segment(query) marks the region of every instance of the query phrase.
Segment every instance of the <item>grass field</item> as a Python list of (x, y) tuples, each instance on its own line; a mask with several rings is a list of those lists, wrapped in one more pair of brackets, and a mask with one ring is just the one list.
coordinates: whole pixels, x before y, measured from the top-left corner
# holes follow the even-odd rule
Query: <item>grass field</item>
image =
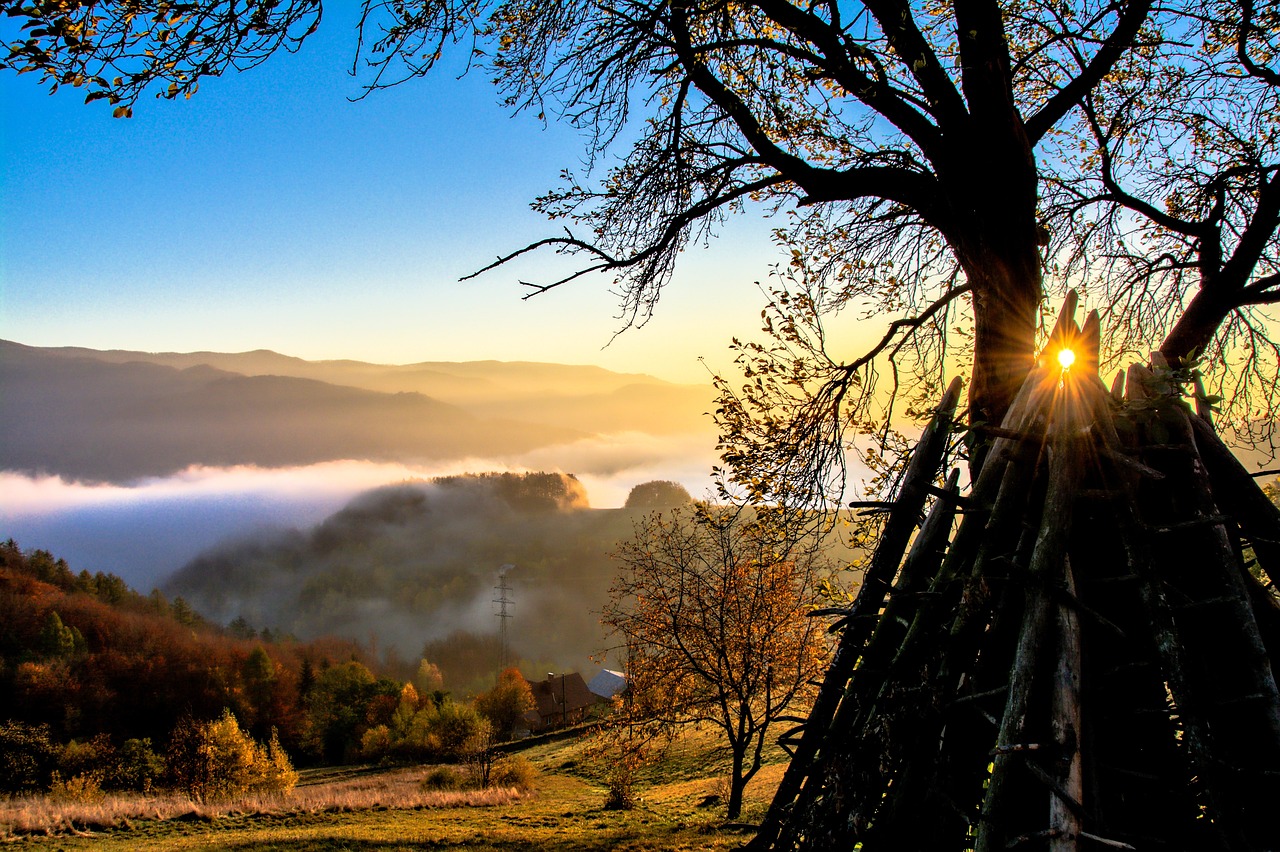
[[(161, 850), (211, 849), (298, 850), (466, 850), (470, 852), (555, 849), (648, 852), (737, 848), (750, 837), (750, 830), (725, 825), (723, 807), (706, 801), (721, 793), (724, 758), (715, 751), (711, 734), (694, 732), (676, 742), (663, 762), (645, 771), (638, 788), (641, 804), (632, 811), (604, 810), (605, 791), (577, 740), (540, 745), (522, 752), (541, 772), (531, 792), (484, 791), (484, 795), (420, 793), (416, 785), (427, 769), (311, 773), (287, 800), (249, 800), (201, 809), (182, 799), (167, 816), (157, 810), (119, 820), (118, 828), (84, 830), (90, 818), (54, 834), (14, 833), (16, 799), (0, 803), (0, 836), (24, 849)], [(758, 821), (783, 770), (781, 754), (772, 753), (770, 761), (748, 788), (742, 823)]]

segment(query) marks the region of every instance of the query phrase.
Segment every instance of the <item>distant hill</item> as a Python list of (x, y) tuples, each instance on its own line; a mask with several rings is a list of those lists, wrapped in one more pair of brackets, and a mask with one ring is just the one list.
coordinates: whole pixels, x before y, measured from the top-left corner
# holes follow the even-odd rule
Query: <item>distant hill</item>
[(194, 464), (216, 466), (246, 464), (278, 468), (346, 458), (413, 463), (473, 457), (509, 461), (533, 449), (577, 441), (603, 432), (636, 431), (658, 434), (711, 430), (705, 417), (711, 389), (667, 384), (650, 377), (616, 374), (594, 367), (499, 362), (435, 363), (393, 367), (348, 361), (309, 362), (271, 352), (160, 354), (68, 348), (37, 348), (0, 340), (0, 469), (90, 481), (126, 482), (143, 476), (171, 474)]
[[(590, 433), (616, 430), (620, 424), (630, 430), (659, 434), (709, 428), (703, 415), (709, 408), (713, 394), (709, 385), (676, 385), (647, 375), (615, 373), (596, 366), (522, 362), (481, 361), (463, 362), (422, 362), (405, 365), (382, 365), (349, 360), (308, 361), (266, 350), (237, 353), (152, 353), (124, 350), (96, 350), (74, 347), (39, 348), (45, 356), (73, 359), (86, 359), (117, 364), (137, 362), (184, 369), (203, 365), (245, 376), (278, 376), (307, 379), (385, 393), (414, 392), (461, 407), (478, 414), (571, 428)], [(0, 358), (5, 355), (10, 344), (0, 340)]]
[(476, 677), (491, 677), (496, 655), (495, 584), (504, 565), (511, 590), (511, 652), (538, 670), (585, 669), (606, 640), (598, 617), (616, 570), (608, 554), (632, 532), (632, 518), (652, 509), (590, 509), (584, 488), (572, 477), (555, 473), (457, 476), (379, 488), (363, 493), (312, 529), (250, 536), (215, 547), (190, 562), (165, 584), (166, 593), (182, 596), (204, 615), (222, 624), (242, 616), (252, 623), (273, 624), (303, 639), (329, 634), (361, 640), (374, 635), (382, 649), (395, 648), (406, 660), (424, 656), (441, 666), (450, 688), (465, 690)]
[[(421, 656), (440, 666), (449, 688), (464, 692), (492, 676), (499, 625), (495, 600), (500, 570), (508, 586), (510, 650), (526, 671), (587, 670), (609, 641), (598, 619), (619, 567), (609, 555), (634, 532), (633, 523), (640, 515), (688, 502), (688, 493), (667, 483), (650, 483), (636, 489), (642, 495), (624, 509), (589, 509), (585, 490), (575, 478), (559, 474), (533, 473), (450, 477), (369, 490), (311, 529), (247, 536), (208, 550), (182, 568), (163, 586), (166, 594), (179, 595), (212, 620), (223, 624), (242, 616), (251, 623), (276, 625), (304, 640), (326, 634), (358, 640), (375, 637), (379, 647), (411, 660)], [(848, 558), (850, 553), (835, 536), (829, 543), (834, 558)]]

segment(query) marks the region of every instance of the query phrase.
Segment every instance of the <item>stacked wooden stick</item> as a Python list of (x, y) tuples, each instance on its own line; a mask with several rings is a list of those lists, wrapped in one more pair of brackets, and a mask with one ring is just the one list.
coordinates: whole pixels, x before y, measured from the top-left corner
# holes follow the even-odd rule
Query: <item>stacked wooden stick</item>
[[(986, 430), (992, 440), (967, 496), (959, 496), (957, 469), (938, 487), (961, 389), (953, 381), (910, 461), (856, 600), (841, 619), (838, 648), (807, 721), (785, 739), (793, 758), (751, 848), (832, 850), (1163, 849), (1280, 850), (1280, 696), (1271, 664), (1280, 650), (1280, 608), (1270, 582), (1280, 578), (1280, 514), (1217, 436), (1209, 419), (1192, 411), (1181, 396), (1182, 378), (1161, 361), (1132, 367), (1108, 388), (1098, 378), (1099, 323), (1095, 311), (1078, 327), (1071, 293), (1041, 359), (999, 427)], [(1056, 359), (1063, 347), (1075, 351), (1076, 361), (1064, 369)]]

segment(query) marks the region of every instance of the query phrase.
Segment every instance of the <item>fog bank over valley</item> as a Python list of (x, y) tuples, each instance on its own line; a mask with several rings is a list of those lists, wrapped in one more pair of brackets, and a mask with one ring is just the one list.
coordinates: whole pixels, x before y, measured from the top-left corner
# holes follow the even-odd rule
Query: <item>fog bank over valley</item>
[[(482, 471), (508, 471), (492, 460), (467, 459), (430, 468), (356, 461), (328, 462), (301, 468), (191, 468), (175, 476), (143, 480), (130, 486), (68, 482), (59, 478), (0, 472), (0, 530), (25, 548), (49, 549), (78, 568), (115, 573), (143, 592), (162, 584), (172, 573), (209, 547), (242, 534), (303, 528), (319, 523), (362, 491), (389, 484)], [(593, 507), (620, 508), (633, 485), (656, 478), (680, 482), (695, 497), (709, 489), (714, 453), (697, 435), (661, 439), (633, 433), (588, 440), (561, 449), (567, 465), (587, 490)], [(555, 469), (553, 449), (530, 457), (526, 469)]]
[(224, 624), (243, 617), (250, 625), (309, 639), (329, 634), (372, 643), (384, 654), (411, 661), (422, 656), (440, 665), (451, 688), (466, 688), (477, 674), (490, 679), (498, 655), (495, 592), (501, 571), (508, 585), (511, 656), (530, 672), (589, 668), (592, 656), (606, 647), (598, 616), (617, 568), (608, 555), (632, 530), (632, 519), (641, 513), (689, 499), (678, 487), (668, 488), (659, 500), (619, 509), (592, 509), (585, 486), (572, 476), (551, 473), (507, 474), (461, 476), (387, 486), (362, 493), (338, 511), (308, 529), (265, 531), (223, 542), (192, 560), (162, 587), (167, 596), (182, 596), (205, 616)]
[[(79, 570), (112, 572), (142, 591), (171, 583), (222, 622), (243, 615), (258, 625), (310, 633), (338, 627), (365, 641), (369, 625), (388, 625), (387, 644), (415, 654), (427, 637), (446, 637), (454, 627), (486, 621), (495, 568), (506, 561), (524, 565), (512, 581), (535, 574), (529, 552), (574, 546), (584, 549), (559, 574), (585, 583), (581, 595), (599, 595), (603, 555), (630, 524), (601, 520), (623, 504), (633, 485), (652, 480), (675, 480), (697, 498), (706, 494), (715, 457), (711, 389), (582, 366), (484, 361), (387, 366), (348, 361), (310, 362), (273, 353), (152, 353), (33, 347), (0, 340), (0, 533), (27, 549), (47, 549)], [(345, 563), (297, 544), (350, 519), (344, 507), (372, 489), (445, 477), (478, 472), (522, 473), (532, 470), (571, 474), (591, 507), (530, 518), (472, 496), (424, 497), (433, 520), (388, 535), (351, 539), (380, 542), (376, 554), (351, 543), (339, 548)], [(285, 588), (301, 575), (272, 573), (267, 596), (234, 581), (216, 595), (217, 571), (203, 576), (192, 565), (223, 565), (231, 578), (240, 578), (244, 553), (259, 561), (295, 551), (291, 559), (315, 560), (301, 586)], [(350, 608), (324, 608), (357, 567), (415, 578), (376, 597), (353, 595)], [(575, 606), (537, 584), (527, 588), (523, 606), (560, 621)], [(438, 585), (450, 603), (423, 622), (423, 586)], [(476, 542), (490, 539), (528, 544), (534, 550), (491, 553)], [(271, 602), (293, 601), (277, 614)]]

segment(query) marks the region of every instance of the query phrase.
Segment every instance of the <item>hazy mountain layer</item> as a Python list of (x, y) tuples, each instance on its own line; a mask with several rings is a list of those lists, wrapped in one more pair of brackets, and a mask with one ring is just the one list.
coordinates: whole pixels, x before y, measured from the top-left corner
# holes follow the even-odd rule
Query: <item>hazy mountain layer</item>
[(277, 467), (348, 458), (414, 463), (471, 457), (515, 461), (521, 453), (602, 433), (635, 432), (662, 434), (711, 431), (707, 417), (710, 388), (667, 384), (647, 376), (617, 374), (595, 367), (503, 362), (427, 363), (392, 367), (351, 361), (310, 362), (270, 352), (159, 354), (67, 348), (37, 348), (0, 340), (0, 469), (93, 481), (125, 482), (142, 476), (170, 474), (194, 464), (218, 466), (244, 464)]
[(51, 355), (42, 350), (5, 342), (0, 349), (0, 468), (93, 481), (126, 481), (143, 476), (171, 474), (194, 464), (214, 466), (249, 465), (284, 467), (338, 459), (413, 462), (475, 456), (504, 460), (535, 448), (582, 439), (587, 433), (571, 429), (481, 417), (418, 393), (383, 393), (294, 377), (240, 375), (201, 365), (183, 369), (144, 362), (109, 363), (97, 359)]
[(643, 374), (619, 374), (594, 366), (488, 361), (464, 362), (424, 362), (406, 365), (381, 365), (348, 360), (308, 361), (265, 350), (241, 353), (149, 353), (120, 350), (101, 351), (74, 347), (34, 349), (0, 341), (0, 357), (8, 358), (15, 347), (52, 358), (85, 359), (112, 364), (143, 363), (182, 369), (205, 366), (246, 376), (278, 376), (307, 379), (385, 393), (416, 392), (463, 408), (480, 416), (519, 420), (591, 433), (627, 430), (655, 434), (710, 430), (710, 423), (703, 413), (709, 410), (712, 394), (709, 386), (675, 385)]

